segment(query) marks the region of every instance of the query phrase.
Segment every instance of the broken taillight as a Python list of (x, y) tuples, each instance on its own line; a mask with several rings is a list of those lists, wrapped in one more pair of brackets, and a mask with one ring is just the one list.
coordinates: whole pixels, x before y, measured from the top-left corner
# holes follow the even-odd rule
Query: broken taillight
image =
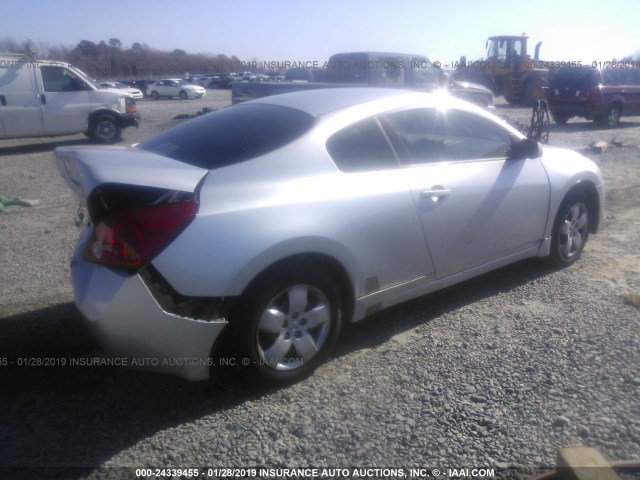
[(195, 199), (181, 202), (164, 204), (120, 211), (99, 221), (84, 251), (83, 258), (88, 261), (112, 267), (133, 270), (138, 269), (146, 264), (179, 235), (190, 222), (196, 217), (198, 205)]

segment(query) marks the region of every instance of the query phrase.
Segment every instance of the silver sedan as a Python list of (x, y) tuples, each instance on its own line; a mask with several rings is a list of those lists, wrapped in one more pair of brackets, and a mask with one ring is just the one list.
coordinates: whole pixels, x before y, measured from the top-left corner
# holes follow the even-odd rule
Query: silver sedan
[(127, 358), (128, 364), (199, 380), (224, 365), (271, 382), (289, 382), (309, 374), (330, 354), (344, 324), (361, 320), (374, 312), (529, 257), (547, 257), (557, 265), (568, 266), (580, 258), (589, 234), (598, 231), (604, 204), (603, 180), (596, 164), (574, 152), (545, 146), (529, 140), (488, 112), (446, 95), (368, 88), (312, 90), (273, 96), (213, 112), (156, 135), (133, 148), (97, 147), (61, 147), (55, 151), (60, 172), (88, 210), (88, 220), (71, 261), (75, 301), (108, 354)]

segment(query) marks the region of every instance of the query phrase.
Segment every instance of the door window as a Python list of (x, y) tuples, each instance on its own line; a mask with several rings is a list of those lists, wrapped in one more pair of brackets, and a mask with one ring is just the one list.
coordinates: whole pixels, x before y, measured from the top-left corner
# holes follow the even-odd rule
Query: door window
[(41, 66), (41, 71), (44, 89), (47, 92), (64, 92), (83, 91), (88, 89), (84, 81), (74, 73), (64, 67), (52, 66)]
[(400, 155), (401, 161), (407, 164), (420, 164), (447, 161), (501, 158), (506, 158), (509, 154), (512, 139), (509, 132), (487, 120), (466, 112), (455, 110), (442, 111), (435, 109), (422, 108), (395, 112), (384, 116), (384, 127), (391, 129), (390, 136), (400, 143), (399, 148), (408, 155)]

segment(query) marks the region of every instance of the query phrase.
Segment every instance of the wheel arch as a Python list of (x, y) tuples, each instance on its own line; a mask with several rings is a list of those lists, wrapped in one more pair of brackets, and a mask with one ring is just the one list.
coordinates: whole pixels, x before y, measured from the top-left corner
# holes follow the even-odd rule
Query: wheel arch
[(345, 268), (338, 260), (324, 253), (307, 252), (294, 254), (276, 261), (262, 269), (249, 283), (241, 293), (240, 298), (247, 297), (259, 286), (275, 275), (279, 275), (283, 272), (301, 269), (317, 268), (322, 269), (327, 273), (336, 281), (338, 294), (343, 308), (342, 315), (345, 322), (349, 322), (353, 314), (355, 302), (355, 295), (353, 286), (350, 277)]
[[(341, 306), (341, 321), (343, 325), (351, 321), (355, 305), (354, 292), (346, 269), (334, 258), (326, 254), (311, 252), (294, 254), (276, 261), (262, 269), (248, 284), (239, 296), (235, 298), (229, 308), (228, 324), (223, 333), (216, 339), (211, 347), (210, 356), (213, 360), (214, 364), (222, 358), (234, 358), (237, 354), (234, 348), (241, 333), (239, 329), (243, 320), (237, 316), (242, 314), (246, 303), (262, 284), (277, 275), (281, 275), (283, 271), (291, 271), (302, 268), (321, 268), (332, 278), (337, 282), (337, 292)], [(229, 374), (223, 368), (215, 372), (210, 369), (210, 376)]]
[[(593, 217), (589, 224), (589, 233), (597, 234), (601, 220), (600, 216), (601, 208), (601, 201), (595, 184), (589, 180), (582, 180), (573, 185), (566, 193), (560, 202), (560, 206), (569, 198), (574, 195), (584, 195), (589, 204), (589, 211)], [(554, 225), (557, 220), (560, 208), (554, 213)]]
[(122, 127), (122, 117), (120, 113), (116, 110), (111, 109), (103, 107), (93, 111), (89, 114), (88, 119), (87, 128), (88, 130), (92, 123), (98, 118), (103, 115), (108, 115), (114, 117), (118, 124)]
[(617, 106), (621, 115), (624, 110), (624, 99), (621, 97), (615, 97), (609, 104), (607, 108), (607, 112), (612, 106)]

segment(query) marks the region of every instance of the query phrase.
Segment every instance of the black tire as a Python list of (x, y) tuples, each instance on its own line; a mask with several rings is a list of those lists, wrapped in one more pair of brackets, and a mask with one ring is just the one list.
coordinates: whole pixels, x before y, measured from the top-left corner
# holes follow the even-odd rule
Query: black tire
[(527, 80), (522, 91), (521, 96), (523, 103), (527, 106), (533, 106), (539, 100), (540, 100), (544, 97), (542, 87), (544, 87), (545, 83), (542, 79), (538, 78), (533, 78), (528, 80)]
[(235, 363), (256, 380), (271, 384), (284, 384), (297, 381), (309, 375), (324, 362), (334, 347), (342, 328), (342, 310), (340, 297), (333, 279), (321, 269), (311, 267), (269, 276), (245, 295), (233, 312), (230, 324), (232, 352), (236, 359)]
[(157, 91), (152, 91), (150, 95), (153, 100), (157, 100), (159, 99), (159, 95)]
[(591, 214), (590, 203), (585, 195), (581, 193), (575, 193), (569, 195), (562, 203), (557, 214), (552, 234), (552, 242), (549, 260), (556, 266), (568, 266), (574, 263), (580, 258), (588, 239), (590, 226)]
[(188, 98), (188, 95), (186, 91), (182, 90), (179, 94), (180, 99), (185, 100)]
[(562, 112), (556, 112), (552, 111), (551, 114), (553, 119), (556, 124), (566, 124), (569, 118), (569, 114)]
[(91, 120), (88, 134), (90, 138), (97, 142), (104, 144), (109, 144), (117, 142), (121, 137), (122, 129), (118, 121), (114, 116), (107, 114), (102, 114)]
[(618, 104), (614, 104), (609, 106), (606, 114), (599, 116), (596, 120), (599, 124), (606, 128), (614, 128), (618, 126), (620, 121), (621, 112), (621, 108)]

